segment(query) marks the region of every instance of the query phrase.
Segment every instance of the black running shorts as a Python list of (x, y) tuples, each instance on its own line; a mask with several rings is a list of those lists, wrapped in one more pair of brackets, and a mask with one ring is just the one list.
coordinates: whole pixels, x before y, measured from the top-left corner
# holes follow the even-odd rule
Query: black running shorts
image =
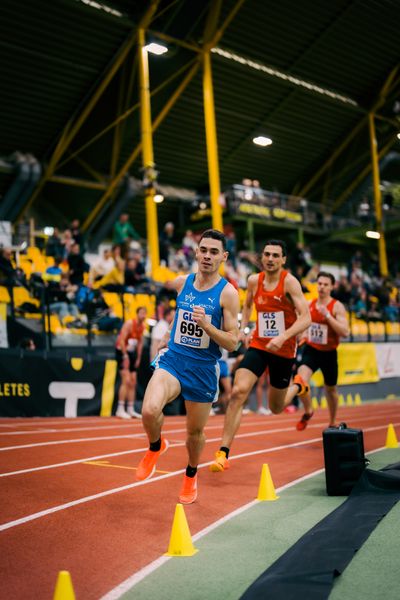
[(338, 378), (338, 367), (337, 350), (323, 351), (318, 350), (307, 344), (305, 344), (301, 361), (302, 364), (307, 366), (314, 372), (321, 368), (325, 385), (330, 386), (336, 386)]
[[(129, 359), (129, 371), (132, 372), (136, 372), (137, 370), (135, 366), (136, 361), (137, 359), (137, 355), (136, 351), (132, 352), (127, 352)], [(116, 348), (115, 353), (115, 357), (118, 365), (118, 369), (121, 370), (123, 369), (123, 354), (121, 350)]]
[(269, 368), (270, 385), (275, 388), (280, 389), (288, 388), (291, 377), (293, 364), (295, 359), (285, 358), (266, 351), (253, 348), (248, 348), (243, 359), (239, 364), (238, 369), (245, 368), (254, 373), (257, 377), (261, 376), (267, 367)]

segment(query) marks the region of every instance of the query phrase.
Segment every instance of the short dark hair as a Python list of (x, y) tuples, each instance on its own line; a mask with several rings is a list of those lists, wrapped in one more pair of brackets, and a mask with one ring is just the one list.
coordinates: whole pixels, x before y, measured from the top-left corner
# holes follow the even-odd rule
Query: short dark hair
[(287, 254), (287, 248), (286, 244), (283, 240), (275, 239), (270, 239), (269, 241), (268, 239), (264, 245), (264, 248), (268, 245), (280, 246), (282, 250), (282, 256), (286, 256)]
[(223, 248), (224, 251), (226, 251), (226, 238), (223, 232), (220, 231), (215, 229), (208, 229), (203, 232), (203, 233), (200, 238), (199, 243), (204, 239), (202, 238), (210, 238), (221, 241)]
[(335, 278), (333, 274), (327, 272), (321, 271), (320, 271), (317, 276), (317, 282), (320, 277), (324, 277), (329, 278), (333, 286), (334, 284), (335, 286)]

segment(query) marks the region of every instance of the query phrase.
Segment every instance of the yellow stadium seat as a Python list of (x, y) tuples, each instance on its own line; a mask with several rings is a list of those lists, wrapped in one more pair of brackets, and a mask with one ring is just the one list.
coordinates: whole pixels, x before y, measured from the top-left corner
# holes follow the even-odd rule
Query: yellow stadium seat
[(7, 288), (3, 286), (0, 286), (0, 303), (8, 303), (10, 302), (10, 298), (9, 293)]
[(27, 289), (23, 287), (13, 287), (13, 293), (14, 305), (17, 307), (21, 306), (23, 303), (28, 302), (34, 304), (38, 307), (40, 304), (39, 300), (31, 297)]

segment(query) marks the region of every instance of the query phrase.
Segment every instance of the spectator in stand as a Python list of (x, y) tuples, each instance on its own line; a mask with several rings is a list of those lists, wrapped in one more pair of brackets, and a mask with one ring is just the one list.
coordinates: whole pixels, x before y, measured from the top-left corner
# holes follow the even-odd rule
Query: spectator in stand
[[(52, 313), (57, 315), (61, 323), (77, 321), (80, 321), (80, 314), (79, 309), (75, 301), (75, 295), (77, 290), (77, 286), (72, 284), (67, 273), (63, 273), (60, 277), (60, 282), (52, 281), (48, 282), (46, 289), (46, 300)], [(80, 326), (80, 322), (75, 324)], [(73, 319), (68, 318), (73, 317)]]
[(170, 263), (170, 255), (172, 248), (172, 243), (174, 232), (174, 224), (171, 222), (167, 222), (164, 226), (163, 230), (159, 237), (160, 263), (162, 260), (167, 267)]
[(158, 291), (156, 295), (156, 310), (157, 320), (161, 319), (164, 315), (164, 311), (170, 306), (171, 302), (175, 302), (177, 297), (177, 293), (173, 286), (173, 281), (167, 280)]
[(129, 219), (128, 213), (122, 213), (120, 216), (118, 221), (114, 224), (113, 233), (113, 244), (122, 246), (126, 246), (132, 240), (139, 240), (140, 236), (133, 226)]
[(80, 223), (79, 219), (75, 219), (71, 222), (71, 226), (70, 228), (72, 237), (75, 243), (79, 244), (80, 247), (83, 252), (84, 250), (84, 240), (83, 235), (80, 229)]
[(59, 229), (55, 226), (54, 228), (53, 234), (48, 238), (46, 246), (46, 255), (56, 257), (63, 257), (64, 255), (65, 247), (63, 243)]
[(370, 296), (369, 299), (369, 307), (367, 311), (367, 317), (370, 321), (374, 321), (374, 322), (383, 320), (383, 316), (379, 306), (378, 298), (374, 296)]
[[(365, 289), (361, 289), (360, 294), (354, 301), (352, 305), (352, 310), (357, 318), (361, 319), (365, 319), (367, 315), (367, 293)], [(339, 299), (336, 295), (335, 298)]]
[(140, 262), (138, 256), (132, 256), (127, 259), (124, 274), (124, 280), (125, 290), (128, 292), (134, 292), (138, 291), (137, 288), (140, 288), (144, 284), (148, 282), (148, 279), (145, 274), (145, 269), (143, 263)]
[(389, 298), (389, 303), (388, 305), (384, 307), (384, 312), (383, 310), (384, 317), (387, 321), (394, 322), (398, 322), (399, 320), (399, 308), (398, 303), (394, 297)]
[(112, 252), (110, 248), (105, 248), (102, 255), (95, 261), (90, 269), (89, 274), (89, 283), (92, 284), (100, 279), (112, 271), (115, 266), (115, 261), (112, 255)]
[(234, 269), (236, 269), (237, 253), (237, 244), (235, 232), (232, 229), (226, 236), (227, 249), (228, 253), (228, 258)]
[(71, 253), (71, 249), (74, 242), (71, 231), (70, 229), (67, 229), (63, 232), (62, 237), (62, 244), (64, 248), (63, 251), (62, 255), (64, 259), (67, 259), (70, 253)]
[(68, 261), (70, 276), (71, 283), (78, 286), (82, 284), (84, 279), (84, 273), (89, 271), (89, 267), (80, 251), (80, 247), (79, 244), (74, 242), (71, 247), (71, 251), (68, 257)]
[(62, 257), (59, 255), (54, 258), (54, 264), (48, 267), (42, 277), (44, 281), (52, 281), (59, 282), (61, 278), (62, 273), (63, 273), (62, 269), (60, 265), (61, 265), (63, 261)]
[(125, 261), (119, 257), (115, 262), (114, 268), (102, 278), (96, 281), (92, 285), (93, 289), (102, 289), (111, 292), (122, 293), (125, 288), (125, 279), (124, 275), (125, 271)]
[(338, 281), (332, 294), (332, 296), (344, 304), (344, 305), (349, 306), (352, 298), (351, 291), (351, 287), (349, 281), (345, 275), (341, 275)]
[(151, 334), (150, 362), (157, 356), (159, 345), (164, 336), (167, 332), (170, 326), (174, 319), (175, 315), (175, 309), (170, 307), (165, 309), (163, 317), (156, 324), (153, 328)]
[(104, 299), (102, 290), (97, 290), (93, 297), (86, 305), (86, 313), (91, 325), (96, 325), (99, 331), (110, 332), (116, 331), (119, 332), (123, 324), (123, 320), (116, 316), (112, 308), (108, 306)]
[(185, 235), (182, 241), (182, 248), (188, 263), (190, 267), (194, 261), (195, 257), (195, 251), (197, 244), (193, 234), (193, 230), (187, 229)]
[(190, 270), (189, 264), (184, 253), (183, 249), (178, 249), (170, 259), (170, 267), (174, 272), (183, 273), (188, 273)]
[(306, 276), (312, 265), (307, 262), (306, 254), (303, 243), (299, 242), (296, 245), (296, 249), (293, 253), (291, 263), (291, 269), (294, 276), (301, 282), (301, 279)]
[(11, 248), (5, 247), (0, 249), (0, 284), (2, 285), (11, 286), (15, 285), (17, 274), (17, 272), (13, 265), (12, 260), (12, 252)]

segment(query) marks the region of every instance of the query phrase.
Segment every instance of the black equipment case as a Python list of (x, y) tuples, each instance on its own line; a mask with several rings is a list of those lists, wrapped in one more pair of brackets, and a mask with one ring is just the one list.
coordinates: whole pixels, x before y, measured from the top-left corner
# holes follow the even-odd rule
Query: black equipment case
[(323, 431), (323, 441), (325, 468), (326, 484), (327, 493), (332, 496), (339, 495), (348, 495), (360, 477), (366, 465), (369, 461), (365, 459), (364, 453), (363, 434), (362, 430), (347, 428), (346, 423), (341, 423), (338, 428), (328, 428)]

